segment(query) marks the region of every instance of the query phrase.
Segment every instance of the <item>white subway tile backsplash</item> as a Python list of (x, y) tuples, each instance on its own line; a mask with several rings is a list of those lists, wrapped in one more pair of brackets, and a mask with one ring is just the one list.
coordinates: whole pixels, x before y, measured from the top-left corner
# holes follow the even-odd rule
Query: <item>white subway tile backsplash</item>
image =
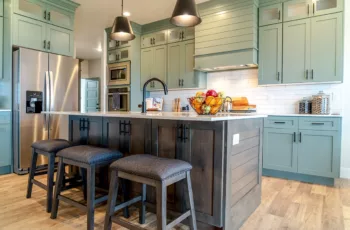
[[(341, 113), (342, 111), (342, 99), (343, 91), (342, 84), (319, 84), (297, 85), (285, 85), (263, 86), (258, 86), (258, 69), (250, 69), (248, 70), (241, 70), (222, 72), (208, 73), (208, 84), (207, 88), (225, 92), (226, 95), (234, 97), (241, 96), (246, 96), (251, 104), (256, 104), (257, 106), (258, 112), (267, 114), (280, 113), (294, 113), (298, 112), (298, 101), (305, 97), (310, 97), (322, 90), (326, 93), (331, 95), (331, 106), (332, 112)], [(173, 106), (173, 100), (176, 98), (181, 98), (181, 106), (187, 105), (187, 98), (195, 95), (198, 90), (183, 90), (179, 91), (169, 91), (168, 95), (164, 96), (163, 92), (152, 92), (151, 97), (163, 97), (165, 102), (164, 107), (164, 111), (171, 111)]]

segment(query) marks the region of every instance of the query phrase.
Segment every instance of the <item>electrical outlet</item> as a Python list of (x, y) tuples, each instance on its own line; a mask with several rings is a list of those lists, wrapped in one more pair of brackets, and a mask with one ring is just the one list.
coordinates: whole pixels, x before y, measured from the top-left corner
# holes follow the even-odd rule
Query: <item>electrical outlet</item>
[(233, 145), (238, 145), (240, 140), (240, 134), (234, 134), (233, 137)]

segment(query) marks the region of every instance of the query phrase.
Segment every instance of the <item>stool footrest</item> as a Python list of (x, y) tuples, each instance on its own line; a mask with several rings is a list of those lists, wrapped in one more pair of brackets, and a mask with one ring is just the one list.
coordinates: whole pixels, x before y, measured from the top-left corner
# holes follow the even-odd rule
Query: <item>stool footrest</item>
[(130, 223), (124, 220), (119, 217), (115, 216), (112, 216), (111, 218), (112, 222), (116, 223), (117, 224), (130, 230), (145, 230), (145, 229), (136, 225)]
[(87, 207), (84, 205), (76, 201), (65, 196), (59, 195), (58, 194), (58, 199), (63, 201), (81, 210), (86, 212), (87, 211)]
[(191, 215), (191, 211), (189, 210), (183, 214), (173, 221), (166, 226), (166, 229), (168, 230), (169, 228), (169, 230), (173, 228), (175, 226), (180, 223), (184, 220)]
[(108, 200), (108, 195), (104, 195), (104, 196), (97, 198), (94, 203), (96, 204), (94, 205), (97, 205)]
[(45, 190), (49, 189), (46, 187), (48, 186), (34, 179), (30, 180), (32, 181), (32, 183), (36, 185)]
[(140, 196), (138, 196), (128, 201), (122, 203), (118, 205), (114, 208), (114, 213), (133, 204), (141, 201), (142, 199), (142, 197)]

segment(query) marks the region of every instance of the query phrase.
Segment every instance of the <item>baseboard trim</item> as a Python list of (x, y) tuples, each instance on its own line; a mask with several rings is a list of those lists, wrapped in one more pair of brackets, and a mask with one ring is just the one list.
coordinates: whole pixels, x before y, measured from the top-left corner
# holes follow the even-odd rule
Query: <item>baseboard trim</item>
[(281, 178), (285, 179), (292, 180), (300, 181), (308, 183), (325, 185), (330, 186), (334, 186), (334, 178), (328, 178), (324, 177), (307, 175), (303, 174), (288, 172), (281, 171), (268, 169), (263, 169), (262, 175), (264, 176)]
[(11, 166), (11, 165), (7, 166), (4, 166), (0, 167), (0, 175), (8, 174), (12, 173)]
[(342, 167), (341, 168), (340, 173), (340, 177), (344, 179), (350, 179), (350, 168)]

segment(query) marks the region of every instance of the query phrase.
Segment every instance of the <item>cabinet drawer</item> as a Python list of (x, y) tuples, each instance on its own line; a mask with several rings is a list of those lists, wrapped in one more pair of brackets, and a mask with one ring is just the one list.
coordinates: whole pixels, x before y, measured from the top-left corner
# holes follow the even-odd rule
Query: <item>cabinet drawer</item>
[(307, 118), (309, 117), (305, 118), (300, 118), (299, 121), (299, 129), (304, 130), (340, 130), (340, 128), (341, 118), (335, 118), (313, 117)]
[(264, 119), (264, 127), (269, 128), (281, 128), (286, 129), (297, 128), (298, 126), (298, 119), (294, 117), (286, 117), (270, 116)]
[(11, 112), (7, 112), (7, 111), (5, 112), (0, 112), (0, 124), (10, 124), (11, 122)]

